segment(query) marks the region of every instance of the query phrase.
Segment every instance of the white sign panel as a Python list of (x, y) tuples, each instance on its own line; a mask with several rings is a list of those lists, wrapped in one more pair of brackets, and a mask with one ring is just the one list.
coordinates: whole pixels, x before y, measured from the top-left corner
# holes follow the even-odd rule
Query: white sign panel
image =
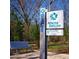
[(47, 30), (45, 31), (48, 33), (46, 33), (49, 37), (49, 35), (56, 36), (56, 35), (59, 36), (63, 35), (64, 22), (63, 10), (57, 10), (59, 11), (55, 11), (47, 12), (46, 18), (47, 16), (46, 26)]
[(51, 36), (63, 36), (63, 30), (46, 30), (46, 35)]

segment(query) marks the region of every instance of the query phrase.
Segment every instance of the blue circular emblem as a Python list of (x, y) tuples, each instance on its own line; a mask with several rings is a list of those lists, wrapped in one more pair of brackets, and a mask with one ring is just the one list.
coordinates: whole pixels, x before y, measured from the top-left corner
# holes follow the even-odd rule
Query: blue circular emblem
[(56, 20), (58, 15), (55, 13), (54, 13), (50, 15), (51, 20)]

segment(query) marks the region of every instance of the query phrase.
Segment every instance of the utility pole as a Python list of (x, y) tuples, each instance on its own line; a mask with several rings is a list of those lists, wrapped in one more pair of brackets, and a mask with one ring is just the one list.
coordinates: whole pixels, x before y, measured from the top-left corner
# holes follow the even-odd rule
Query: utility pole
[(47, 54), (46, 56), (47, 50), (47, 46), (46, 48), (47, 44), (46, 41), (47, 43), (46, 34), (46, 30), (45, 32), (46, 28), (45, 30), (46, 26), (45, 22), (46, 24), (45, 20), (46, 22), (45, 13), (47, 10), (46, 8), (41, 8), (40, 11), (40, 59), (46, 59)]
[[(45, 8), (41, 8), (40, 15), (40, 21), (41, 19), (40, 24), (40, 59), (47, 59), (47, 51), (48, 43), (48, 39), (46, 38), (48, 38), (46, 34), (46, 26), (47, 28), (46, 24), (47, 26), (46, 21), (47, 23), (46, 14), (47, 10)], [(53, 3), (49, 0), (48, 1), (49, 5), (48, 6), (48, 13), (50, 10), (50, 2)], [(52, 0), (52, 1), (53, 1), (54, 0)], [(42, 12), (42, 13), (41, 14), (41, 12)]]

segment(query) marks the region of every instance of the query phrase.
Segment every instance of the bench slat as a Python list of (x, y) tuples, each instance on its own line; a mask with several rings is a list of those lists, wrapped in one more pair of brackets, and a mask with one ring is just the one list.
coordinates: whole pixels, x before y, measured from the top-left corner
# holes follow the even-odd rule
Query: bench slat
[(12, 49), (16, 49), (25, 48), (29, 48), (29, 46), (28, 42), (24, 41), (11, 41), (10, 44), (10, 48)]

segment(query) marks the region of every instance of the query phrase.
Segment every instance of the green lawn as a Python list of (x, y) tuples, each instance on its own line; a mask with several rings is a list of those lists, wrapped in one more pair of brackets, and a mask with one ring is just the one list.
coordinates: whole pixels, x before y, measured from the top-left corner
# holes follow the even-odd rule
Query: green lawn
[(55, 42), (51, 43), (49, 43), (48, 47), (48, 51), (59, 53), (69, 53), (69, 47), (68, 43), (66, 44), (65, 44), (53, 43)]

